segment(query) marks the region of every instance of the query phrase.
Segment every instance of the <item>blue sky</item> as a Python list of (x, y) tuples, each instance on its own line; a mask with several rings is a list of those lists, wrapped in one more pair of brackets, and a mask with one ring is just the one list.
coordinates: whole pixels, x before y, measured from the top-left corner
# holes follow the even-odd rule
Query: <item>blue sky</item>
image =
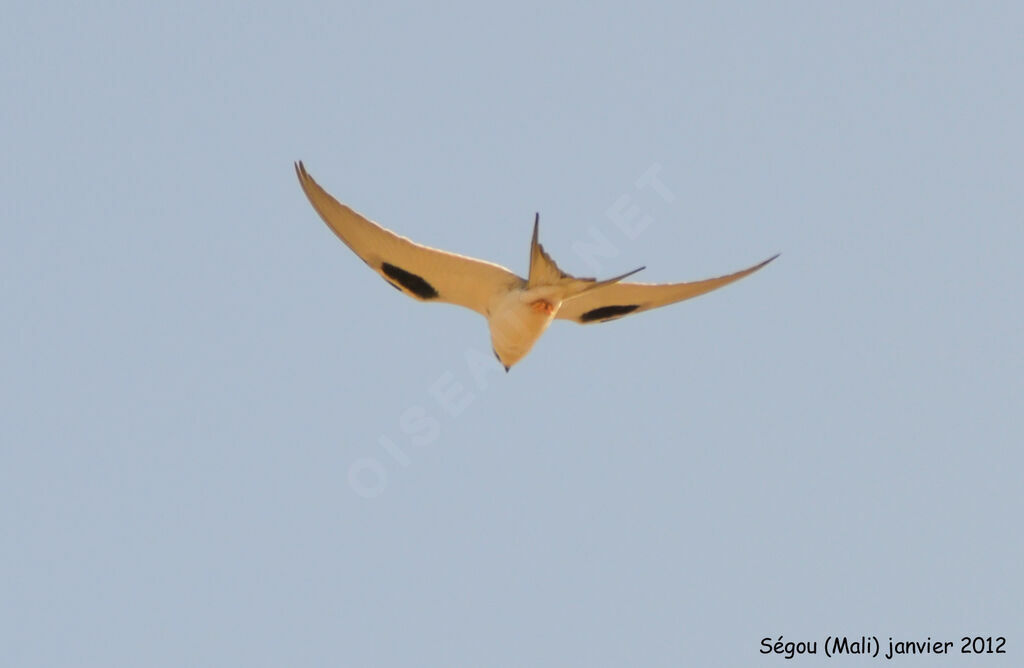
[[(818, 641), (835, 634), (958, 641), (964, 634), (1007, 635), (1022, 627), (1021, 455), (1024, 205), (1024, 10), (1010, 3), (746, 3), (426, 6), (310, 2), (293, 4), (16, 3), (0, 27), (0, 186), (3, 196), (0, 465), (0, 662), (6, 665), (751, 665), (765, 636)], [(333, 237), (304, 199), (291, 167), (298, 158), (331, 193), (405, 236), (526, 272), (533, 212), (546, 248), (567, 272), (608, 276), (646, 264), (643, 281), (683, 281), (728, 273), (782, 251), (782, 258), (752, 277), (697, 300), (597, 326), (556, 323), (508, 376), (492, 360), (486, 323), (469, 310), (417, 303), (394, 292)], [(602, 235), (612, 248), (594, 267), (579, 249)], [(628, 235), (616, 220), (628, 211), (644, 229)], [(672, 197), (644, 184), (653, 169)], [(985, 657), (985, 665), (1009, 665), (1012, 655)]]

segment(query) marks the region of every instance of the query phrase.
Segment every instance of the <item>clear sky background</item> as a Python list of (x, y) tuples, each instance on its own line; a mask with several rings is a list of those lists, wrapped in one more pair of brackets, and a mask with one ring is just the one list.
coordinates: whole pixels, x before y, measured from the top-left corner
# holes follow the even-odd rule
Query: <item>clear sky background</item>
[[(15, 666), (769, 665), (784, 661), (759, 655), (762, 637), (822, 641), (831, 634), (959, 641), (963, 635), (1007, 636), (1009, 655), (980, 657), (978, 665), (1021, 665), (1024, 643), (1021, 443), (1024, 213), (1024, 10), (1019, 3), (593, 3), (419, 4), (343, 3), (12, 3), (0, 23), (0, 226), (0, 402), (0, 665)], [(567, 272), (608, 276), (646, 264), (643, 281), (691, 280), (727, 273), (781, 252), (777, 262), (741, 282), (693, 301), (597, 326), (557, 322), (508, 376), (492, 358), (485, 320), (458, 307), (421, 304), (397, 294), (335, 238), (304, 199), (291, 166), (299, 158), (331, 193), (405, 236), (526, 272), (533, 212), (541, 212), (541, 241)], [(636, 184), (652, 168), (672, 196)], [(581, 251), (602, 235), (611, 247), (596, 259)]]

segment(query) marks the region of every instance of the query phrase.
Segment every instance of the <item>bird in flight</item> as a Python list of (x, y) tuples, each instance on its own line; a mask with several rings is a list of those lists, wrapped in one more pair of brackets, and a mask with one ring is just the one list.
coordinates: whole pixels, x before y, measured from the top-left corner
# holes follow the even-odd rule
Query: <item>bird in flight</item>
[(507, 371), (524, 358), (554, 319), (570, 320), (582, 324), (605, 322), (701, 295), (748, 276), (775, 259), (777, 255), (744, 270), (723, 276), (699, 281), (668, 284), (631, 283), (622, 281), (645, 267), (605, 280), (575, 277), (562, 271), (538, 242), (539, 215), (535, 216), (531, 246), (528, 278), (524, 279), (500, 265), (424, 246), (391, 232), (339, 202), (316, 183), (300, 161), (295, 166), (299, 182), (313, 207), (335, 234), (372, 269), (396, 289), (420, 301), (449, 303), (475, 310), (488, 320), (494, 354)]

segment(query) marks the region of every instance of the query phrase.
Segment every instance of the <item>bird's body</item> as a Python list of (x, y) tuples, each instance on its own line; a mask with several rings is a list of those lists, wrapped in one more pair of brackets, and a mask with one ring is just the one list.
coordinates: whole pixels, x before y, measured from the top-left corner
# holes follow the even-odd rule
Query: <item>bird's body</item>
[(318, 213), (341, 240), (393, 287), (421, 301), (437, 301), (459, 305), (476, 311), (488, 319), (494, 353), (506, 371), (526, 356), (554, 319), (567, 319), (583, 324), (603, 322), (704, 294), (753, 273), (776, 257), (736, 273), (696, 282), (669, 284), (626, 283), (621, 281), (644, 267), (603, 281), (572, 276), (562, 271), (538, 242), (538, 216), (534, 222), (529, 276), (525, 279), (499, 265), (423, 246), (379, 226), (333, 198), (314, 181), (299, 161), (296, 171), (303, 190)]
[(555, 313), (561, 301), (550, 287), (528, 288), (524, 287), (516, 287), (503, 295), (496, 297), (488, 319), (491, 337), (492, 347), (499, 361), (508, 369), (524, 357), (530, 350), (554, 319)]

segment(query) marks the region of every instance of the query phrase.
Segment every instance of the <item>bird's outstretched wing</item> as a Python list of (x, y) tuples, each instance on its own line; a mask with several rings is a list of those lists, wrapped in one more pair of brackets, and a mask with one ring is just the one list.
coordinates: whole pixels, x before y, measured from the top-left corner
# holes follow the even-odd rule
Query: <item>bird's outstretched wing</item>
[(464, 306), (487, 316), (488, 304), (494, 295), (525, 283), (524, 279), (499, 265), (420, 245), (380, 226), (339, 202), (319, 186), (307, 172), (300, 160), (295, 166), (299, 181), (311, 204), (335, 234), (367, 264), (395, 288), (421, 301), (436, 301)]
[(669, 284), (615, 283), (595, 289), (563, 302), (556, 314), (556, 318), (570, 320), (583, 324), (603, 322), (695, 297), (717, 289), (751, 274), (775, 259), (777, 255), (744, 270), (724, 276), (693, 282)]

